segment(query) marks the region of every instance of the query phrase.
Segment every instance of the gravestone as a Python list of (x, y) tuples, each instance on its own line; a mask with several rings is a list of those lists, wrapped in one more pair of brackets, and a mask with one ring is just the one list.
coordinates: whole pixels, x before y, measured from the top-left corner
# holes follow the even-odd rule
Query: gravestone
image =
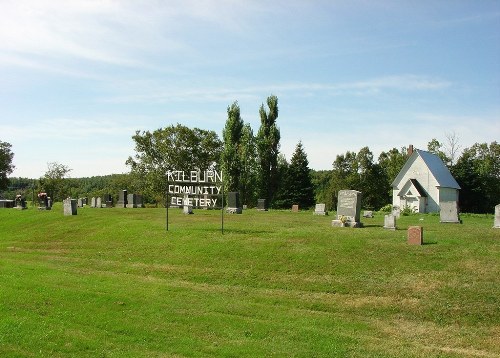
[(227, 212), (230, 213), (242, 214), (242, 208), (240, 204), (240, 201), (239, 192), (229, 192), (228, 195), (228, 205)]
[(268, 210), (267, 205), (266, 199), (258, 199), (257, 206), (257, 210), (262, 211), (266, 211)]
[(49, 210), (51, 209), (48, 196), (46, 195), (40, 195), (39, 193), (38, 198), (39, 204), (38, 209), (41, 210)]
[(113, 206), (113, 199), (111, 195), (112, 194), (104, 194), (102, 201), (103, 203), (103, 207), (110, 208), (114, 207)]
[(459, 218), (458, 202), (454, 201), (443, 201), (441, 202), (440, 203), (440, 222), (443, 223), (461, 223), (461, 220)]
[(86, 197), (82, 198), (82, 202), (83, 206), (89, 205), (88, 204), (88, 199), (89, 198)]
[(183, 213), (186, 214), (193, 214), (193, 206), (191, 205), (187, 205), (187, 204), (183, 206)]
[(374, 211), (367, 211), (365, 210), (363, 214), (363, 217), (366, 218), (372, 218), (374, 217), (373, 212)]
[(143, 208), (144, 206), (143, 202), (143, 198), (142, 195), (138, 194), (136, 194), (136, 204), (137, 208)]
[(248, 207), (245, 203), (242, 207), (243, 210), (247, 210)]
[(19, 210), (23, 210), (27, 209), (26, 201), (22, 196), (18, 195), (19, 196), (16, 196), (15, 204), (16, 204), (15, 208)]
[(500, 228), (500, 204), (499, 204), (495, 206), (495, 213), (494, 224), (494, 228)]
[(96, 199), (97, 198), (93, 197), (91, 199), (91, 208), (96, 208)]
[(83, 200), (82, 198), (78, 198), (77, 205), (77, 206), (81, 208), (82, 206), (83, 208)]
[(116, 207), (122, 208), (126, 208), (127, 202), (127, 190), (123, 190), (119, 192), (118, 203), (117, 201)]
[(297, 212), (295, 213), (299, 212), (299, 205), (295, 204), (293, 205), (292, 206), (292, 212)]
[(360, 216), (361, 203), (362, 193), (358, 191), (354, 190), (340, 190), (338, 195), (337, 214), (337, 219), (332, 221), (332, 226), (349, 227), (361, 227)]
[(49, 196), (47, 199), (47, 206), (46, 210), (51, 210), (53, 203), (52, 199)]
[(97, 197), (96, 200), (96, 208), (102, 208), (102, 201), (101, 197)]
[(328, 215), (328, 213), (326, 210), (325, 212), (326, 204), (322, 203), (320, 203), (315, 205), (315, 210), (313, 214), (316, 215)]
[(392, 215), (397, 219), (399, 219), (401, 214), (401, 210), (399, 206), (393, 206), (392, 211)]
[(396, 230), (396, 218), (393, 214), (389, 214), (384, 216), (384, 229), (395, 230)]
[(137, 204), (136, 200), (137, 198), (136, 194), (128, 194), (127, 197), (127, 202), (126, 207), (129, 208), (137, 208)]
[(14, 208), (15, 203), (14, 200), (5, 199), (1, 199), (3, 200), (0, 200), (0, 208)]
[(409, 245), (423, 245), (423, 227), (419, 226), (410, 226), (409, 228), (408, 226), (407, 237), (407, 241)]
[(75, 199), (68, 198), (63, 200), (63, 208), (64, 216), (78, 215), (77, 214), (77, 200)]

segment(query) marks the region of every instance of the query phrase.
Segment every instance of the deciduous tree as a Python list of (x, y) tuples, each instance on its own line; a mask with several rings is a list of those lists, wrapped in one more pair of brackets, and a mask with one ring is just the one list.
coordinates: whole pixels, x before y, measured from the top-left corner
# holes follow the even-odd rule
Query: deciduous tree
[(260, 115), (261, 124), (256, 138), (258, 154), (260, 164), (259, 183), (259, 191), (261, 198), (266, 199), (267, 203), (271, 206), (278, 184), (278, 157), (280, 146), (280, 131), (276, 123), (278, 116), (278, 98), (272, 95), (267, 98), (267, 112), (262, 103), (259, 111)]
[(125, 164), (130, 165), (133, 175), (143, 178), (142, 186), (144, 193), (151, 197), (164, 198), (167, 182), (166, 173), (170, 170), (179, 170), (184, 171), (195, 170), (218, 169), (216, 164), (220, 157), (222, 144), (215, 132), (196, 128), (192, 129), (182, 125), (178, 124), (158, 129), (152, 132), (148, 131), (137, 131), (133, 137), (136, 153), (133, 157), (129, 157)]
[(6, 142), (0, 141), (0, 190), (6, 189), (8, 185), (8, 177), (13, 171), (16, 167), (12, 164), (13, 160), (14, 154), (11, 150), (11, 144)]

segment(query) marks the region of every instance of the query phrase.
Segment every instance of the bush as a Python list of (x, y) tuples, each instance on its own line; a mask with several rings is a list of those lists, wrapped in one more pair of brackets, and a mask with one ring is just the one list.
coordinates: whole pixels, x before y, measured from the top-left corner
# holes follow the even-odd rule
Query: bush
[(416, 211), (415, 208), (411, 207), (407, 205), (405, 205), (401, 211), (401, 215), (404, 216), (408, 216), (413, 214), (417, 212)]
[(391, 212), (393, 207), (392, 204), (388, 204), (384, 206), (378, 211), (390, 213)]

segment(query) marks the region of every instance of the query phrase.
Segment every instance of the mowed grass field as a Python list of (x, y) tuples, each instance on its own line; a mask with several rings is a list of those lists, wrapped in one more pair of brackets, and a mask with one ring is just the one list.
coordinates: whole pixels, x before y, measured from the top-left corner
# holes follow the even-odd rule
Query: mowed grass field
[[(366, 227), (359, 229), (331, 227), (332, 216), (314, 216), (312, 212), (268, 211), (247, 210), (241, 215), (225, 215), (222, 235), (220, 211), (195, 210), (195, 215), (184, 215), (181, 210), (170, 209), (169, 232), (165, 227), (165, 209), (105, 209), (79, 208), (77, 216), (63, 216), (62, 204), (56, 204), (52, 211), (0, 209), (0, 357), (57, 357), (76, 356), (99, 357), (500, 357), (500, 229), (493, 229), (493, 215), (462, 215), (463, 224), (440, 224), (438, 215), (416, 215), (400, 218), (397, 231), (383, 230), (383, 213), (376, 213), (374, 218), (362, 220)], [(411, 225), (423, 225), (425, 246), (409, 246), (406, 242), (406, 228)]]

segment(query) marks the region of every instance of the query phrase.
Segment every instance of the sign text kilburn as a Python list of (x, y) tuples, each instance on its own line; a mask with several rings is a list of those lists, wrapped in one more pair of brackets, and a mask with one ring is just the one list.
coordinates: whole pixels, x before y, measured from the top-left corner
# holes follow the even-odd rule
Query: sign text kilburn
[(193, 170), (189, 171), (168, 171), (167, 176), (168, 186), (167, 191), (170, 197), (169, 203), (176, 206), (189, 205), (197, 207), (216, 207), (218, 199), (213, 197), (222, 195), (222, 174), (214, 170), (208, 170), (202, 171)]

